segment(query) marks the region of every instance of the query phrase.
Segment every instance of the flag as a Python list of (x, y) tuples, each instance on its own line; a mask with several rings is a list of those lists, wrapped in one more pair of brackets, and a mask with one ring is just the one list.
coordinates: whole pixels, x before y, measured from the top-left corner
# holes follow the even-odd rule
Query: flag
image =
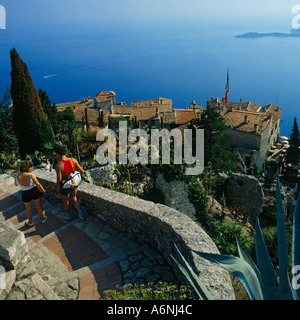
[(229, 71), (227, 67), (227, 80), (225, 88), (226, 91), (225, 96), (225, 105), (227, 104), (228, 100), (229, 85)]

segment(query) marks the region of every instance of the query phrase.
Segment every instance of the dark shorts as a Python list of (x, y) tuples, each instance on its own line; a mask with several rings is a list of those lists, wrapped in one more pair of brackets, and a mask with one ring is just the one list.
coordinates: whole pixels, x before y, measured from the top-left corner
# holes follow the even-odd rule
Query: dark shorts
[(27, 191), (22, 191), (22, 201), (26, 203), (31, 201), (34, 200), (41, 198), (42, 194), (43, 193), (39, 191), (37, 187), (35, 187)]

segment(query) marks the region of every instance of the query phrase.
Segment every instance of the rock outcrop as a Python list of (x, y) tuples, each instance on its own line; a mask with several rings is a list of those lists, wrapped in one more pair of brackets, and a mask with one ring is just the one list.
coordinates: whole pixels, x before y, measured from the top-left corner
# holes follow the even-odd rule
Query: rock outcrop
[(187, 184), (183, 181), (179, 181), (175, 180), (168, 182), (166, 182), (162, 174), (158, 174), (157, 179), (156, 177), (155, 187), (160, 191), (163, 196), (164, 204), (168, 206), (185, 214), (194, 221), (197, 221), (196, 216), (196, 211), (192, 203), (190, 202), (188, 192), (187, 190), (188, 188)]
[(245, 207), (249, 215), (249, 221), (254, 227), (256, 219), (260, 214), (261, 212), (264, 199), (264, 194), (263, 189), (261, 185), (257, 179), (253, 176), (242, 174), (235, 173), (229, 176), (226, 182), (226, 194), (228, 199), (232, 205), (241, 206)]
[(117, 182), (117, 177), (114, 172), (114, 166), (112, 165), (105, 165), (107, 166), (93, 168), (93, 169), (86, 170), (85, 175), (85, 180), (90, 183), (99, 182), (103, 182), (111, 184), (113, 184)]

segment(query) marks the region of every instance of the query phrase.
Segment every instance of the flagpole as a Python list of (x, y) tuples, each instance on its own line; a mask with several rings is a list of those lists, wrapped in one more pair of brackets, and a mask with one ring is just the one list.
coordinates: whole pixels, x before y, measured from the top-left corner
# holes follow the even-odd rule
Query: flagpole
[(229, 84), (229, 68), (227, 68), (227, 80), (225, 88), (226, 91), (225, 96), (225, 105), (227, 105), (228, 100)]

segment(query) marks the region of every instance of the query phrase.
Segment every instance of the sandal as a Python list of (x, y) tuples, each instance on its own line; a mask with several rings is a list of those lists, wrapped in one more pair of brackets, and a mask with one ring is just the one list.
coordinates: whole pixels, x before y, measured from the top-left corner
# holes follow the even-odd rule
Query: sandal
[(48, 217), (46, 215), (42, 221), (43, 224), (47, 221)]

